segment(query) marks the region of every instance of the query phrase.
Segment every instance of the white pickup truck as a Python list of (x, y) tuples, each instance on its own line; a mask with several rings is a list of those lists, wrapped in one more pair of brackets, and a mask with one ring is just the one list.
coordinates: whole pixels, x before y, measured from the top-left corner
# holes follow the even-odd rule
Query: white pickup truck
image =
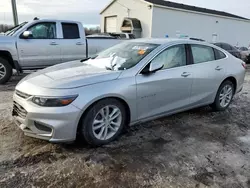
[(96, 39), (94, 38), (86, 39), (84, 28), (80, 22), (61, 20), (47, 20), (35, 20), (31, 22), (25, 22), (8, 31), (3, 35), (0, 36), (0, 84), (6, 83), (12, 75), (12, 70), (15, 69), (19, 72), (26, 70), (40, 69), (57, 64), (73, 60), (88, 58), (101, 51), (121, 42), (123, 40), (113, 39)]

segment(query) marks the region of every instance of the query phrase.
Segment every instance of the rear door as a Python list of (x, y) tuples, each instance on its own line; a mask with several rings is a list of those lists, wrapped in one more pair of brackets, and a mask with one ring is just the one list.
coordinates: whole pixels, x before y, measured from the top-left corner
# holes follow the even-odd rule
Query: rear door
[(62, 22), (60, 25), (62, 33), (62, 38), (60, 42), (61, 50), (62, 62), (64, 62), (81, 59), (86, 58), (86, 49), (87, 47), (85, 38), (84, 31), (81, 31), (81, 27), (80, 25), (76, 23), (72, 23)]
[(20, 36), (17, 41), (17, 47), (19, 55), (20, 61), (21, 66), (25, 68), (41, 68), (55, 64), (61, 62), (61, 56), (60, 47), (59, 43), (60, 39), (58, 39), (58, 30), (57, 23), (55, 22), (38, 22), (40, 23), (36, 23), (28, 28), (27, 30), (32, 32), (32, 36), (27, 39), (22, 37), (22, 33)]
[(163, 114), (167, 112), (171, 113), (171, 112), (187, 108), (190, 104), (190, 96), (193, 79), (192, 71), (187, 63), (187, 58), (185, 45), (176, 45), (166, 49), (162, 52), (151, 61), (151, 63), (157, 63), (157, 61), (164, 61), (165, 65), (164, 65), (163, 69), (151, 74), (139, 74), (136, 76), (137, 90), (137, 95), (138, 117), (140, 119), (146, 118)]
[(192, 87), (191, 97), (190, 101), (193, 106), (205, 104), (209, 104), (213, 102), (218, 89), (224, 78), (226, 71), (225, 63), (223, 59), (227, 56), (222, 52), (218, 50), (208, 46), (195, 44), (191, 44), (190, 49), (192, 53), (193, 59), (193, 64), (191, 67), (193, 73), (194, 79)]

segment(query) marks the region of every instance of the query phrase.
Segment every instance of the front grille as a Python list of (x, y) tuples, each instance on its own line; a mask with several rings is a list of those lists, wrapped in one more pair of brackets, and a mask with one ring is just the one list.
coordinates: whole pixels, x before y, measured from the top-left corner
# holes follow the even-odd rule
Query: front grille
[(22, 97), (20, 98), (26, 99), (30, 97), (31, 97), (31, 95), (24, 93), (20, 91), (16, 90), (15, 92), (17, 96)]
[(18, 116), (24, 119), (25, 119), (27, 115), (27, 111), (20, 105), (14, 101), (13, 110), (12, 116), (13, 115), (14, 116)]

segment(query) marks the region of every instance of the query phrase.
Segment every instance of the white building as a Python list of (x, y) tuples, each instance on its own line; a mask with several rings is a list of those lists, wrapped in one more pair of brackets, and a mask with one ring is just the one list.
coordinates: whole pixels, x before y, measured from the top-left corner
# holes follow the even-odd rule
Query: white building
[(248, 47), (250, 43), (250, 20), (239, 16), (224, 12), (197, 7), (161, 0), (114, 0), (101, 11), (101, 28), (102, 32), (129, 32), (134, 29), (139, 29), (136, 27), (141, 27), (141, 37), (166, 37), (167, 34), (170, 37), (178, 37), (183, 35), (190, 37), (203, 39), (209, 42), (226, 42), (233, 45), (246, 46)]

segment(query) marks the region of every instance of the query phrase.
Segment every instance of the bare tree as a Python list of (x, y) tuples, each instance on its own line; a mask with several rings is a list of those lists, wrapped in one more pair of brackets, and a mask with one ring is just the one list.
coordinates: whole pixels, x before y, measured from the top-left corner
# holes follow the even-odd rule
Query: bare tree
[(85, 31), (86, 35), (90, 35), (100, 33), (101, 31), (100, 27), (98, 25), (97, 27), (87, 28), (85, 28)]
[(0, 33), (3, 32), (4, 32), (13, 27), (13, 26), (5, 24), (0, 24)]

